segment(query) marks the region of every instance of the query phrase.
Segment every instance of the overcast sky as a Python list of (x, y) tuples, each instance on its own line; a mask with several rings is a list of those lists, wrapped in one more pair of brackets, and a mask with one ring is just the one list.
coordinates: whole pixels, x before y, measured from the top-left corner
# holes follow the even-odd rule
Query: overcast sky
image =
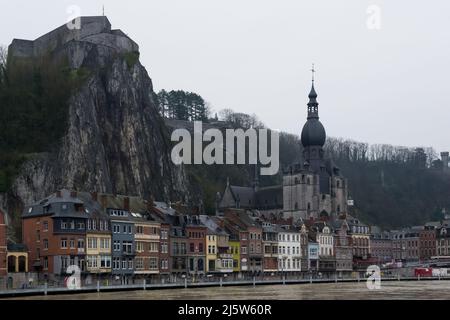
[[(33, 39), (66, 22), (69, 15), (66, 10), (69, 5), (79, 5), (82, 15), (102, 15), (102, 4), (114, 28), (120, 28), (140, 45), (142, 62), (147, 69), (157, 91), (161, 89), (181, 89), (200, 93), (216, 110), (231, 108), (237, 111), (257, 114), (262, 121), (270, 127), (299, 134), (305, 121), (307, 97), (311, 84), (311, 62), (316, 64), (316, 88), (318, 96), (320, 116), (328, 135), (372, 143), (386, 143), (409, 146), (434, 146), (437, 151), (450, 150), (450, 1), (376, 0), (314, 1), (284, 0), (176, 0), (122, 1), (72, 0), (8, 1), (0, 0), (0, 44), (8, 45), (13, 38)], [(378, 20), (377, 7), (381, 11)]]

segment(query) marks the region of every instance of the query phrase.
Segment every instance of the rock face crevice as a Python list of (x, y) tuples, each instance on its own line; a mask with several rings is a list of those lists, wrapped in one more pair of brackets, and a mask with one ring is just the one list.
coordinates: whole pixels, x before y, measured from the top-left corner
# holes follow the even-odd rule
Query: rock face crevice
[[(67, 36), (58, 28), (59, 41), (52, 38), (50, 56), (56, 60), (66, 59), (72, 70), (82, 70), (87, 76), (81, 85), (75, 89), (68, 102), (67, 130), (61, 141), (55, 141), (50, 152), (37, 155), (25, 163), (9, 194), (9, 198), (16, 199), (7, 211), (20, 211), (20, 206), (40, 199), (60, 188), (66, 188), (83, 191), (95, 191), (105, 193), (134, 195), (149, 199), (153, 197), (158, 200), (177, 201), (189, 197), (189, 187), (183, 167), (173, 165), (170, 156), (171, 144), (169, 134), (163, 120), (158, 113), (152, 82), (146, 70), (137, 59), (131, 59), (126, 55), (137, 56), (136, 47), (121, 31), (116, 30), (110, 31), (110, 24), (108, 28), (97, 28), (101, 32), (98, 39), (91, 31), (85, 40)], [(27, 54), (25, 49), (17, 48), (17, 43), (10, 48), (9, 54), (14, 55), (16, 49), (19, 54), (15, 57), (20, 58)], [(36, 49), (27, 53), (36, 56)], [(99, 23), (104, 23), (104, 17), (99, 17)], [(92, 17), (89, 24), (93, 29)], [(39, 49), (44, 45), (40, 40)]]

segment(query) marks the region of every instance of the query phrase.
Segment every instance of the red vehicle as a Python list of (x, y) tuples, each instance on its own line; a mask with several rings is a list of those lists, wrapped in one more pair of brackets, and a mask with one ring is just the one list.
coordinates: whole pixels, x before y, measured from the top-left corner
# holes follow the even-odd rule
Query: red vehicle
[(415, 268), (414, 273), (416, 277), (420, 276), (421, 277), (432, 277), (432, 268)]

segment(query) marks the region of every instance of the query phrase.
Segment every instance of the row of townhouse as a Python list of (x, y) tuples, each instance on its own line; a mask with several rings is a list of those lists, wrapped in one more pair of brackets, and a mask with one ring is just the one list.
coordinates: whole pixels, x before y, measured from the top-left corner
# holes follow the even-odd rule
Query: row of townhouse
[[(345, 274), (357, 270), (364, 270), (368, 265), (390, 262), (395, 260), (408, 261), (426, 260), (434, 256), (450, 256), (450, 226), (447, 222), (429, 223), (424, 226), (389, 232), (376, 232), (357, 218), (347, 215), (342, 215), (333, 221), (328, 219), (300, 221), (296, 224), (291, 221), (264, 218), (256, 212), (239, 209), (229, 209), (219, 216), (183, 214), (164, 203), (147, 201), (133, 197), (61, 190), (25, 208), (23, 215), (23, 242), (26, 248), (26, 270), (39, 272), (47, 277), (67, 275), (68, 266), (77, 265), (83, 274), (127, 283), (134, 278), (148, 278), (165, 276), (219, 274), (238, 272), (243, 273), (272, 274), (282, 272), (312, 272)], [(0, 267), (4, 270), (4, 262)]]
[(448, 216), (441, 221), (429, 222), (421, 226), (415, 226), (399, 230), (386, 231), (382, 232), (377, 228), (373, 228), (370, 241), (371, 245), (371, 253), (373, 258), (379, 263), (387, 263), (395, 261), (400, 262), (428, 262), (434, 258), (439, 257), (450, 257), (450, 220)]

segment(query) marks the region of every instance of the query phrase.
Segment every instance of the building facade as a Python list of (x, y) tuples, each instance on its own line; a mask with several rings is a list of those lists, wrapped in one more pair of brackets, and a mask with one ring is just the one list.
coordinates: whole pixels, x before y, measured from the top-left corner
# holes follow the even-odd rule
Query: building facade
[(29, 270), (41, 272), (47, 276), (52, 275), (63, 275), (67, 274), (67, 267), (77, 265), (82, 272), (86, 271), (86, 265), (85, 261), (86, 257), (86, 225), (89, 215), (94, 209), (85, 208), (84, 202), (78, 197), (76, 192), (65, 190), (60, 190), (49, 197), (25, 208), (22, 218), (23, 234), (23, 243), (28, 247), (29, 263)]
[(135, 226), (130, 211), (120, 208), (107, 208), (106, 211), (110, 218), (112, 233), (112, 273), (115, 277), (114, 280), (119, 281), (123, 284), (127, 284), (130, 283), (135, 271), (134, 261), (136, 253), (135, 240)]
[(428, 261), (431, 257), (436, 256), (436, 227), (433, 225), (425, 225), (423, 229), (419, 231), (419, 257), (420, 261)]
[(7, 233), (6, 220), (6, 216), (2, 210), (0, 208), (0, 277), (5, 276), (6, 276), (7, 272)]
[(282, 270), (284, 272), (298, 272), (302, 271), (302, 260), (301, 239), (301, 235), (299, 231), (295, 229), (288, 228), (284, 228), (280, 227), (278, 234), (278, 270)]

